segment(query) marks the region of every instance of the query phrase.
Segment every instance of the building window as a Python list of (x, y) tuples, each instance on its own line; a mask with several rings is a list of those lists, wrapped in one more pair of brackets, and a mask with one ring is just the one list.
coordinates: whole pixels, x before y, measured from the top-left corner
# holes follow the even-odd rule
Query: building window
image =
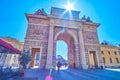
[(110, 51), (108, 51), (109, 56), (110, 55)]
[(14, 56), (13, 61), (16, 62), (17, 60), (16, 56)]
[(120, 49), (118, 52), (120, 56)]
[(103, 56), (103, 63), (105, 63), (105, 58)]
[(110, 60), (110, 63), (112, 63), (112, 58), (108, 59)]
[(0, 53), (0, 60), (2, 56), (2, 53)]
[(114, 54), (117, 55), (116, 51), (114, 51)]
[(120, 48), (118, 51), (120, 55)]
[(104, 54), (103, 50), (102, 52), (101, 50), (101, 54)]
[(116, 62), (119, 63), (119, 59), (117, 58), (116, 57)]
[(4, 62), (6, 58), (7, 54), (2, 54), (1, 57), (1, 62)]

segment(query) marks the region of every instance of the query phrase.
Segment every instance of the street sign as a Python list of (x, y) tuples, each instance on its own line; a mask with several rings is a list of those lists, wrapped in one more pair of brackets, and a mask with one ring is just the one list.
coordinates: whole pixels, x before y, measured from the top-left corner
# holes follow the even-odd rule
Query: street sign
[(52, 60), (56, 60), (56, 56), (52, 56)]

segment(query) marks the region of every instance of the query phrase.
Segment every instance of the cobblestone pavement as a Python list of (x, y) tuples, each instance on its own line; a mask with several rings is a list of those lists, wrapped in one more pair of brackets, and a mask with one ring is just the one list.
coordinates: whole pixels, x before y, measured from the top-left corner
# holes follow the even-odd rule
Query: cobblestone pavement
[[(52, 75), (51, 75), (53, 79), (54, 80), (120, 80), (120, 72), (108, 70), (100, 69), (85, 70), (70, 69), (66, 69), (68, 70), (60, 70), (60, 72), (56, 71), (57, 70), (52, 71)], [(30, 70), (26, 70), (25, 77), (35, 77), (39, 79), (37, 80), (45, 80), (45, 78), (48, 74), (49, 76), (49, 70), (45, 70), (35, 69), (28, 69)]]

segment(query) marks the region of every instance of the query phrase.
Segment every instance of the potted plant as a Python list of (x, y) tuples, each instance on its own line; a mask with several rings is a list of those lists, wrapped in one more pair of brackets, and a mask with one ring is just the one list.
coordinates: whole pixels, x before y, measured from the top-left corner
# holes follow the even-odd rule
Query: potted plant
[(22, 50), (24, 51), (22, 52), (19, 59), (20, 63), (20, 72), (23, 77), (24, 74), (24, 70), (25, 70), (27, 65), (31, 59), (31, 57), (29, 51)]

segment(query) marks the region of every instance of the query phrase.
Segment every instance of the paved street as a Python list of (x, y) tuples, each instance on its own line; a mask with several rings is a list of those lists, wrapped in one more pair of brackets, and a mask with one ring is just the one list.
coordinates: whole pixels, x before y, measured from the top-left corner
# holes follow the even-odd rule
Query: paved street
[[(94, 69), (96, 70), (80, 70), (72, 69), (68, 69), (66, 70), (62, 70), (59, 72), (58, 73), (55, 69), (52, 73), (53, 80), (120, 80), (120, 72), (108, 70)], [(38, 79), (39, 80), (45, 80), (45, 78), (49, 73), (49, 71), (47, 70), (31, 69), (30, 71), (30, 69), (26, 71), (25, 76), (26, 77), (37, 77)]]

